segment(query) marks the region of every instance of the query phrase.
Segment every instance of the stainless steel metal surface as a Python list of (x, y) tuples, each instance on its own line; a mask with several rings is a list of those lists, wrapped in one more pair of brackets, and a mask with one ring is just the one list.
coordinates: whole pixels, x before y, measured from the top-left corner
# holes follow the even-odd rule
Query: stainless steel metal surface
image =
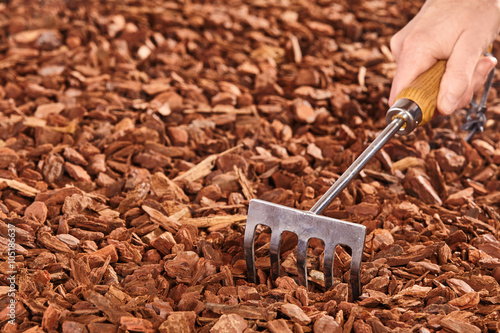
[(328, 206), (357, 175), (379, 150), (386, 144), (389, 139), (393, 137), (396, 132), (406, 123), (402, 117), (394, 117), (394, 119), (389, 123), (383, 131), (340, 177), (329, 189), (315, 204), (309, 211), (315, 214), (319, 214), (327, 208)]
[(404, 135), (411, 133), (419, 124), (422, 120), (422, 111), (418, 105), (414, 101), (404, 98), (403, 98), (396, 101), (393, 105), (388, 111), (386, 115), (386, 120), (388, 124), (392, 123), (393, 119), (398, 118), (403, 118), (405, 122), (404, 127), (403, 125), (397, 134)]
[(306, 260), (308, 243), (310, 238), (317, 238), (322, 240), (325, 246), (324, 259), (325, 289), (331, 288), (333, 281), (333, 265), (336, 245), (345, 245), (351, 249), (351, 266), (350, 297), (353, 301), (358, 298), (361, 292), (360, 273), (366, 230), (365, 226), (315, 214), (309, 211), (304, 211), (255, 199), (250, 202), (244, 240), (245, 257), (250, 280), (257, 283), (254, 252), (254, 240), (255, 228), (260, 224), (269, 226), (272, 232), (270, 248), (271, 266), (271, 279), (275, 280), (280, 274), (280, 246), (281, 236), (284, 231), (294, 232), (298, 236), (297, 252), (297, 262), (299, 283), (307, 287), (307, 273)]

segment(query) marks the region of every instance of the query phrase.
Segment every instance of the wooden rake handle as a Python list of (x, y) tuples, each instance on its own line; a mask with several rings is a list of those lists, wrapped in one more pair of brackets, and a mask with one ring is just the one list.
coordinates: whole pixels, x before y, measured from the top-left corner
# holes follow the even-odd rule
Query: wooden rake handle
[(440, 83), (446, 67), (446, 61), (440, 60), (419, 76), (407, 87), (402, 90), (396, 97), (396, 101), (404, 98), (415, 102), (420, 108), (422, 112), (422, 121), (418, 124), (419, 126), (424, 124), (431, 120), (436, 109), (437, 103), (437, 99)]

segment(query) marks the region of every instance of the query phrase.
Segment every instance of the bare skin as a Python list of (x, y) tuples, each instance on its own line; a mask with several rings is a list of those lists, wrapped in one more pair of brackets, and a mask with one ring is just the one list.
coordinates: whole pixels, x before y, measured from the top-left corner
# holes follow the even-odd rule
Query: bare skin
[(433, 65), (437, 60), (447, 60), (446, 69), (441, 82), (437, 105), (438, 110), (441, 114), (450, 115), (456, 110), (468, 105), (475, 91), (483, 85), (489, 72), (495, 67), (497, 62), (494, 58), (481, 56), (497, 36), (500, 30), (500, 0), (427, 0), (417, 15), (401, 30), (391, 38), (391, 49), (397, 63), (397, 68), (391, 89), (389, 104), (392, 105), (398, 92), (411, 83), (415, 78)]

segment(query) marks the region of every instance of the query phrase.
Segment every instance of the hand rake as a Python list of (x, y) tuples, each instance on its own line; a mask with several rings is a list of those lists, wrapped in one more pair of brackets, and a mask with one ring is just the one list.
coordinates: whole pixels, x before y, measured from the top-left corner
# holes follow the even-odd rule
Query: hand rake
[(324, 262), (325, 290), (329, 289), (333, 282), (333, 266), (336, 245), (348, 246), (351, 250), (351, 263), (350, 274), (349, 299), (354, 302), (361, 294), (360, 272), (366, 231), (365, 226), (319, 215), (325, 210), (328, 206), (357, 175), (371, 159), (396, 133), (407, 134), (413, 131), (416, 127), (426, 123), (432, 118), (435, 110), (440, 81), (446, 66), (445, 61), (438, 61), (435, 65), (417, 78), (410, 86), (399, 93), (394, 104), (388, 111), (386, 117), (388, 125), (373, 142), (338, 179), (333, 185), (315, 204), (308, 212), (256, 199), (250, 200), (244, 242), (245, 257), (250, 281), (256, 283), (256, 274), (254, 248), (255, 229), (259, 225), (267, 225), (271, 230), (270, 250), (271, 268), (270, 273), (272, 281), (280, 276), (280, 250), (281, 236), (284, 231), (294, 232), (298, 237), (297, 252), (298, 279), (300, 284), (308, 286), (306, 262), (308, 243), (311, 238), (316, 238), (324, 241)]

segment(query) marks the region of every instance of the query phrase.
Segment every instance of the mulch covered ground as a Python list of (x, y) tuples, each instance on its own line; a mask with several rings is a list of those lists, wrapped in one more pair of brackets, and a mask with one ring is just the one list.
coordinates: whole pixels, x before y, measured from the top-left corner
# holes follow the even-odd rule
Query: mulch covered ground
[(285, 233), (282, 246), (282, 276), (276, 281), (269, 280), (269, 231), (261, 227), (255, 241), (259, 285), (248, 282), (242, 244), (249, 199), (258, 198), (307, 211), (384, 127), (388, 95), (395, 64), (388, 47), (391, 36), (417, 12), (423, 1), (262, 0), (180, 1), (109, 1), (10, 1), (0, 4), (0, 249), (0, 326), (6, 332), (408, 332), (483, 332), (500, 330), (500, 134), (500, 103), (494, 87), (489, 97), (486, 129), (465, 142), (464, 109), (449, 118), (439, 117), (408, 136), (393, 138), (325, 212), (328, 216), (366, 225), (367, 233), (362, 268), (363, 295), (356, 302), (348, 302), (349, 250), (337, 247), (334, 287), (324, 291), (322, 253), (325, 244), (313, 239), (308, 248), (309, 290), (297, 284), (295, 235)]

